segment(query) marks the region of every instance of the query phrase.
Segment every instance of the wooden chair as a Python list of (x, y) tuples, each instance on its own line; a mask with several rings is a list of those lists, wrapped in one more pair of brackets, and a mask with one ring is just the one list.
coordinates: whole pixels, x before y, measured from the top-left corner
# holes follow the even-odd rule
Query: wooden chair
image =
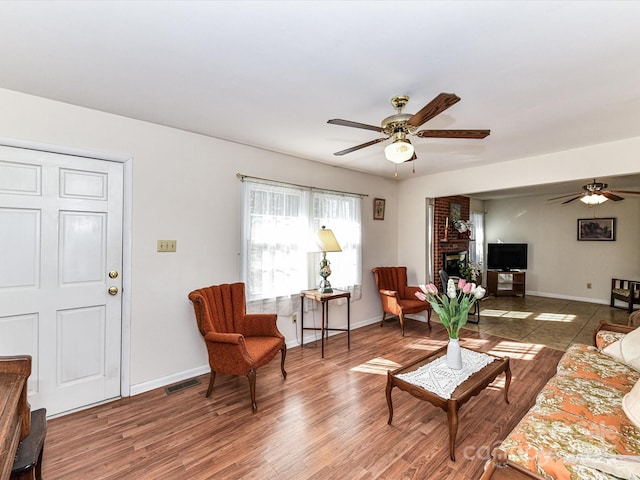
[(620, 308), (615, 306), (615, 300), (619, 300), (627, 303), (627, 307), (624, 307), (630, 314), (633, 310), (633, 305), (640, 305), (640, 281), (636, 281), (613, 278), (611, 284), (611, 290), (610, 305), (611, 307)]
[(256, 370), (271, 361), (279, 350), (281, 354), (281, 369), (284, 379), (288, 375), (284, 368), (286, 349), (285, 339), (276, 326), (277, 314), (247, 314), (245, 300), (245, 283), (234, 283), (207, 287), (192, 291), (188, 298), (193, 302), (198, 328), (204, 339), (207, 348), (211, 373), (209, 385), (206, 395), (207, 399), (212, 391), (216, 374), (246, 375), (249, 381), (251, 400), (253, 412), (258, 411), (255, 398)]
[[(469, 312), (468, 321), (469, 323), (478, 324), (480, 323), (481, 316), (480, 313), (480, 299), (473, 304), (473, 305)], [(449, 275), (443, 270), (439, 270), (439, 275), (442, 286), (443, 293), (446, 293), (447, 285), (448, 285)], [(478, 317), (476, 321), (470, 319), (474, 317)], [(482, 300), (487, 299), (484, 296)]]
[(396, 267), (377, 267), (372, 269), (376, 285), (380, 294), (383, 311), (381, 326), (383, 326), (387, 314), (394, 315), (398, 317), (402, 334), (403, 337), (405, 333), (404, 322), (404, 315), (419, 313), (425, 311), (427, 312), (427, 322), (430, 330), (431, 305), (427, 302), (419, 300), (414, 294), (421, 289), (416, 286), (407, 286), (407, 270), (405, 266), (398, 266)]
[(45, 439), (47, 430), (46, 409), (42, 408), (31, 412), (30, 423), (30, 432), (24, 439), (20, 441), (15, 457), (11, 473), (10, 480), (42, 480), (42, 461)]

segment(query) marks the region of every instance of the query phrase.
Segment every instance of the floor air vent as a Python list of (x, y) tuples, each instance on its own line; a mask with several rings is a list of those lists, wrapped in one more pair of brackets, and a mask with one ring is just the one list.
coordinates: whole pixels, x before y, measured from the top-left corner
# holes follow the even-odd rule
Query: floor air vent
[(201, 382), (197, 379), (191, 379), (165, 388), (165, 392), (168, 394), (172, 394), (190, 387), (201, 384), (199, 383)]

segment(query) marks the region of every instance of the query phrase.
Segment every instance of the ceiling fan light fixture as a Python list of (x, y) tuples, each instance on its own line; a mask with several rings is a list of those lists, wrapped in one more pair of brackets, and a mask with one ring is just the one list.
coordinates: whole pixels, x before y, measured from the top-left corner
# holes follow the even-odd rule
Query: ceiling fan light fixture
[(608, 200), (606, 196), (596, 193), (591, 193), (589, 194), (584, 196), (580, 198), (580, 201), (588, 205), (598, 205), (603, 203)]
[(415, 150), (412, 144), (408, 140), (400, 138), (396, 140), (392, 143), (385, 147), (385, 155), (388, 160), (392, 162), (397, 164), (402, 163), (410, 159), (413, 155)]

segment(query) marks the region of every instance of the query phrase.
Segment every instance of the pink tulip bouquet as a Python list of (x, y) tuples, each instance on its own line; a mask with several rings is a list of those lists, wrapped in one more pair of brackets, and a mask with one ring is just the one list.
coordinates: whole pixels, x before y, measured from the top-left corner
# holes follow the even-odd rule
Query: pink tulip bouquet
[(458, 339), (460, 329), (467, 323), (469, 311), (473, 304), (484, 296), (486, 291), (482, 286), (478, 286), (474, 283), (469, 283), (464, 279), (460, 279), (458, 283), (457, 288), (453, 279), (449, 279), (446, 292), (438, 296), (438, 291), (434, 284), (420, 285), (421, 291), (416, 292), (416, 297), (423, 301), (429, 302), (433, 309), (438, 315), (443, 325), (449, 334), (449, 338)]

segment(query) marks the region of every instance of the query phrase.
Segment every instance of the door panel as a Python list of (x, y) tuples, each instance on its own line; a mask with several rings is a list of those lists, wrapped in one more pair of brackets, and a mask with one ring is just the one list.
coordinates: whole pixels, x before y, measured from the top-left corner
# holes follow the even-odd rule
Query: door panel
[[(57, 321), (57, 332), (59, 349), (58, 354), (58, 387), (89, 380), (94, 380), (105, 376), (104, 348), (105, 326), (105, 311), (104, 306), (97, 306), (59, 311)], [(82, 363), (78, 362), (77, 358), (83, 358)]]
[[(38, 355), (38, 326), (39, 318), (37, 313), (30, 313), (21, 315), (7, 316), (0, 318), (0, 351), (4, 356), (6, 352), (18, 352), (21, 354), (30, 355), (35, 359)], [(37, 379), (39, 378), (38, 363), (33, 361), (32, 366), (32, 371), (28, 385), (28, 393), (30, 396), (38, 392), (38, 384)]]
[(59, 246), (60, 268), (60, 284), (64, 285), (97, 282), (104, 281), (103, 275), (105, 271), (106, 215), (101, 213), (60, 212), (60, 237)]
[(33, 358), (29, 389), (32, 408), (46, 407), (49, 414), (56, 414), (118, 397), (120, 393), (121, 294), (109, 295), (108, 290), (112, 285), (121, 290), (122, 276), (110, 280), (108, 272), (122, 270), (122, 225), (123, 169), (120, 163), (0, 146), (0, 355), (30, 354)]
[(0, 289), (5, 288), (29, 287), (33, 288), (37, 287), (39, 281), (40, 253), (40, 212), (37, 210), (0, 208), (0, 245), (5, 254), (0, 254)]

